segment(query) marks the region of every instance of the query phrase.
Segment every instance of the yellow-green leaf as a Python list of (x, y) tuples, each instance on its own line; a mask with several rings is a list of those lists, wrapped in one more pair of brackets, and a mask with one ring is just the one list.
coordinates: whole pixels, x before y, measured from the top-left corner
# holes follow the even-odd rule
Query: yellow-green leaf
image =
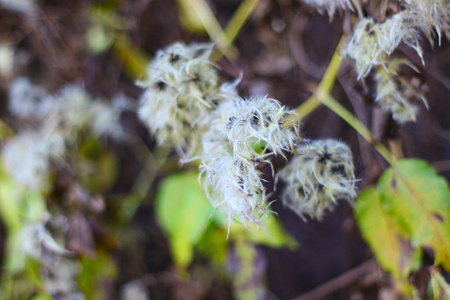
[(363, 190), (355, 204), (355, 216), (360, 230), (364, 238), (371, 248), (379, 263), (386, 271), (390, 272), (393, 276), (400, 284), (404, 284), (413, 265), (413, 257), (409, 248), (409, 241), (401, 234), (391, 216), (383, 208), (381, 195), (374, 187)]
[(191, 172), (189, 173), (182, 173), (173, 175), (165, 179), (161, 185), (156, 197), (156, 210), (157, 218), (164, 230), (168, 234), (170, 241), (172, 254), (176, 264), (181, 267), (185, 267), (191, 262), (193, 255), (193, 247), (199, 240), (205, 231), (209, 222), (209, 217), (213, 209), (206, 197), (198, 182), (198, 172)]
[(401, 229), (411, 240), (413, 246), (427, 246), (432, 248), (435, 253), (435, 260), (437, 264), (441, 264), (448, 270), (450, 270), (450, 192), (447, 181), (442, 177), (438, 175), (431, 165), (424, 161), (416, 159), (405, 159), (398, 162), (394, 167), (387, 170), (380, 179), (378, 189), (381, 193), (383, 209), (391, 215), (397, 227)]

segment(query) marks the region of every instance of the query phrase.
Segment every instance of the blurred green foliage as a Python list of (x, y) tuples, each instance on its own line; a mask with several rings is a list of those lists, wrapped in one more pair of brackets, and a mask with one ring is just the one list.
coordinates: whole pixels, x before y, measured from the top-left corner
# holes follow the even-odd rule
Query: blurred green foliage
[(107, 296), (105, 287), (109, 281), (110, 284), (115, 278), (117, 274), (117, 268), (114, 261), (106, 251), (99, 250), (96, 257), (91, 258), (87, 257), (81, 257), (81, 271), (78, 280), (80, 288), (87, 300), (107, 299)]
[(206, 229), (209, 221), (208, 218), (212, 212), (212, 207), (206, 199), (206, 197), (198, 182), (198, 173), (194, 172), (188, 173), (179, 173), (168, 177), (162, 182), (155, 200), (156, 212), (156, 216), (161, 225), (168, 236), (171, 246), (172, 253), (175, 263), (181, 267), (185, 267), (189, 264), (193, 257), (193, 247), (199, 240)]

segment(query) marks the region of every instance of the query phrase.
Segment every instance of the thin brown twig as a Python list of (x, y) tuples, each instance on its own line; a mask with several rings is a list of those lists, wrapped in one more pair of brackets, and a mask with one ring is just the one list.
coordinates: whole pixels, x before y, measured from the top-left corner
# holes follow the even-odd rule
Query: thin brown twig
[(375, 265), (375, 261), (372, 259), (346, 272), (331, 280), (308, 292), (300, 296), (293, 299), (294, 300), (310, 300), (321, 299), (326, 296), (345, 287), (354, 282), (360, 278), (368, 273)]

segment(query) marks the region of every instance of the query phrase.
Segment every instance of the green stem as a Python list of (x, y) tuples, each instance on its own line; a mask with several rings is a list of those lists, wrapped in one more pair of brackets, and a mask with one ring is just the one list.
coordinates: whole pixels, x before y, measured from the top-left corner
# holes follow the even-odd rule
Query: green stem
[(228, 43), (226, 39), (222, 38), (226, 36), (221, 27), (207, 3), (203, 0), (185, 0), (191, 7), (204, 27), (206, 31), (210, 37), (217, 45), (220, 50), (228, 59), (233, 60), (239, 56), (238, 50), (229, 43)]
[(245, 0), (238, 8), (227, 25), (224, 32), (225, 43), (230, 46), (234, 41), (243, 26), (253, 11), (257, 4), (258, 4), (259, 0)]
[(362, 123), (351, 113), (346, 109), (337, 101), (329, 95), (323, 95), (319, 98), (320, 102), (329, 108), (340, 117), (356, 130), (359, 134), (371, 144), (372, 144), (377, 151), (392, 165), (395, 163), (395, 158), (393, 154), (382, 144), (376, 141), (371, 131)]
[(319, 85), (317, 92), (317, 94), (322, 93), (326, 94), (330, 94), (331, 90), (334, 85), (339, 70), (342, 62), (342, 58), (340, 54), (340, 51), (343, 44), (344, 39), (343, 36), (340, 40), (326, 71)]
[(296, 108), (296, 112), (300, 119), (303, 119), (317, 109), (321, 104), (316, 95), (315, 94), (312, 96)]
[(319, 100), (318, 96), (329, 95), (334, 84), (339, 70), (342, 62), (342, 58), (340, 54), (340, 50), (343, 44), (343, 36), (339, 42), (334, 53), (326, 71), (314, 95), (313, 95), (307, 100), (299, 106), (298, 106), (296, 110), (300, 118), (304, 118), (317, 109), (321, 104)]

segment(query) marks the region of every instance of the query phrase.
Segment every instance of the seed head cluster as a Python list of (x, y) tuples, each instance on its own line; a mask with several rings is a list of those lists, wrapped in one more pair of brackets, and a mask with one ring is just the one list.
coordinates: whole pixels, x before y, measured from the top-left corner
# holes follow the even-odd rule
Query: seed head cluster
[(358, 79), (365, 78), (372, 70), (376, 69), (375, 79), (377, 83), (377, 93), (376, 100), (382, 108), (392, 113), (394, 119), (400, 123), (408, 121), (415, 121), (418, 109), (412, 102), (410, 98), (417, 98), (425, 102), (423, 95), (403, 81), (400, 85), (395, 83), (403, 80), (395, 73), (397, 62), (391, 62), (390, 56), (401, 42), (415, 50), (424, 64), (423, 53), (420, 43), (421, 34), (425, 35), (428, 40), (433, 46), (435, 35), (441, 43), (441, 36), (443, 32), (448, 33), (450, 29), (450, 2), (445, 0), (399, 0), (401, 10), (383, 22), (379, 23), (370, 18), (361, 18), (355, 26), (353, 36), (342, 52), (355, 61)]
[(450, 29), (450, 5), (448, 1), (438, 0), (431, 1), (423, 0), (409, 0), (405, 1), (405, 9), (391, 17), (382, 23), (377, 23), (371, 18), (363, 18), (359, 20), (354, 29), (353, 35), (344, 52), (346, 54), (355, 61), (359, 79), (366, 77), (374, 66), (379, 65), (384, 65), (389, 55), (391, 55), (401, 42), (414, 49), (423, 61), (423, 53), (419, 42), (421, 33), (425, 34), (429, 41), (433, 44), (433, 38), (436, 32), (440, 42), (441, 32)]
[[(298, 154), (298, 150), (306, 152), (295, 160), (304, 163), (290, 164), (291, 172), (301, 177), (289, 184), (289, 189), (286, 195), (296, 189), (298, 196), (298, 181), (303, 181), (305, 186), (311, 186), (306, 195), (290, 200), (302, 203), (304, 207), (311, 202), (315, 210), (295, 209), (317, 216), (328, 207), (330, 202), (342, 196), (350, 198), (354, 197), (353, 170), (350, 151), (343, 143), (326, 141), (324, 146), (319, 143), (306, 148), (300, 147), (299, 124), (296, 112), (285, 107), (277, 100), (264, 96), (240, 97), (237, 88), (240, 78), (233, 82), (219, 84), (217, 75), (212, 63), (209, 59), (212, 49), (210, 44), (196, 44), (189, 46), (177, 43), (157, 52), (155, 60), (148, 67), (147, 79), (139, 83), (145, 90), (142, 96), (138, 113), (140, 118), (150, 129), (160, 144), (165, 144), (176, 149), (181, 158), (181, 162), (197, 159), (201, 160), (200, 173), (206, 195), (215, 209), (222, 211), (228, 218), (230, 227), (233, 220), (238, 219), (249, 228), (258, 229), (260, 224), (268, 215), (267, 194), (261, 169), (265, 164), (272, 167), (272, 176), (276, 175), (270, 158), (279, 155), (286, 158), (288, 153)], [(287, 179), (285, 170), (280, 178)], [(344, 169), (344, 174), (337, 171), (340, 167)], [(289, 207), (299, 207), (293, 204)]]
[(93, 100), (83, 87), (73, 85), (65, 87), (53, 95), (41, 88), (33, 85), (28, 79), (20, 78), (11, 84), (9, 103), (10, 111), (23, 121), (24, 128), (13, 138), (8, 141), (2, 150), (2, 156), (5, 167), (8, 171), (17, 181), (34, 190), (39, 190), (45, 188), (48, 181), (47, 176), (51, 164), (61, 162), (67, 148), (75, 146), (79, 133), (87, 129), (95, 136), (99, 137), (104, 135), (108, 135), (115, 138), (120, 138), (124, 136), (120, 122), (120, 115), (123, 109), (121, 102), (125, 101), (122, 96), (113, 100), (114, 105), (109, 105), (98, 100)]

